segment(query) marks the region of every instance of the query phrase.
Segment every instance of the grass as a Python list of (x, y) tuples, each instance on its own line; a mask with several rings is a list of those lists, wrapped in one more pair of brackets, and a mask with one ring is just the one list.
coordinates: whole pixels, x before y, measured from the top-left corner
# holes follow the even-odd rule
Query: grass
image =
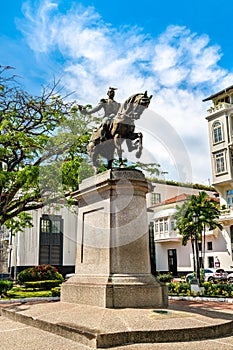
[(26, 288), (22, 286), (16, 286), (11, 289), (11, 290), (7, 292), (7, 296), (1, 298), (5, 300), (10, 299), (31, 298), (44, 297), (52, 297), (52, 291), (50, 290), (43, 290), (28, 288)]

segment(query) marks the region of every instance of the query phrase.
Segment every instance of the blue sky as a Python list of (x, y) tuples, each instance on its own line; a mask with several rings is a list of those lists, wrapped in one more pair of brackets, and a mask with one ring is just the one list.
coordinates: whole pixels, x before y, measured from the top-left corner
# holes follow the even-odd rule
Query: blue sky
[(144, 135), (144, 161), (154, 161), (160, 163), (163, 170), (168, 172), (167, 178), (176, 180), (198, 182), (205, 184), (211, 183), (211, 176), (206, 113), (209, 103), (203, 103), (202, 99), (232, 84), (233, 80), (233, 57), (232, 0), (225, 0), (223, 4), (215, 0), (165, 1), (149, 0), (145, 1), (119, 0), (72, 1), (68, 0), (43, 0), (39, 1), (1, 0), (0, 23), (1, 65), (11, 65), (17, 69), (13, 72), (18, 75), (23, 87), (29, 92), (39, 94), (41, 86), (60, 78), (67, 92), (74, 92), (72, 96), (80, 103), (89, 103), (96, 104), (100, 98), (105, 97), (108, 86), (118, 86), (116, 100), (123, 101), (131, 94), (147, 90), (153, 97), (150, 107), (150, 114), (142, 117), (138, 124)]

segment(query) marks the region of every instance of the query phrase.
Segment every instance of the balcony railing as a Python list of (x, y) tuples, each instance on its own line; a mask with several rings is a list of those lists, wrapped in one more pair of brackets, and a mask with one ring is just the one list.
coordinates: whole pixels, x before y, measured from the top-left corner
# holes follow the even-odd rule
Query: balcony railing
[(208, 115), (210, 115), (222, 110), (227, 109), (233, 108), (233, 104), (223, 102), (221, 103), (220, 103), (215, 106), (211, 106), (207, 111)]
[(232, 217), (233, 219), (233, 209), (231, 208), (227, 208), (225, 209), (221, 209), (220, 212), (220, 218), (229, 217), (229, 218)]
[(160, 232), (156, 232), (154, 236), (155, 243), (157, 241), (165, 241), (174, 240), (172, 241), (176, 240), (178, 241), (183, 237), (175, 231), (169, 231), (171, 232), (166, 231), (162, 231)]
[(220, 223), (227, 225), (231, 225), (231, 223), (233, 219), (233, 209), (231, 208), (226, 208), (228, 209), (224, 209), (220, 210), (220, 215), (219, 219)]

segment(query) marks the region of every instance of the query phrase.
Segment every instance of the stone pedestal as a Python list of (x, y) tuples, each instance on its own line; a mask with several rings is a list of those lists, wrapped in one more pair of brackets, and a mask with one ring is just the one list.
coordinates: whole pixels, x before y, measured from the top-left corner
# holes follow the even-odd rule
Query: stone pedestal
[(122, 308), (167, 307), (167, 290), (165, 286), (159, 283), (151, 273), (150, 264), (148, 225), (146, 209), (146, 194), (148, 190), (148, 184), (142, 172), (135, 170), (122, 169), (118, 170), (110, 170), (82, 181), (79, 190), (72, 195), (79, 202), (77, 247), (75, 275), (62, 285), (61, 296), (61, 301), (66, 302), (91, 305), (108, 308)]

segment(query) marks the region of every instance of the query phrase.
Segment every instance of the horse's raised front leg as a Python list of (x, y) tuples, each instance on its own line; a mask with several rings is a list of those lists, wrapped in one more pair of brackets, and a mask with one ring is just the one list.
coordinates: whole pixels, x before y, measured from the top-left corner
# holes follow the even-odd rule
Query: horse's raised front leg
[[(132, 150), (137, 150), (136, 153), (136, 157), (139, 158), (141, 157), (142, 149), (142, 140), (143, 136), (142, 133), (138, 132), (140, 133), (132, 133), (126, 140), (127, 145), (129, 152), (134, 151)], [(136, 141), (133, 144), (133, 142), (135, 139)]]

